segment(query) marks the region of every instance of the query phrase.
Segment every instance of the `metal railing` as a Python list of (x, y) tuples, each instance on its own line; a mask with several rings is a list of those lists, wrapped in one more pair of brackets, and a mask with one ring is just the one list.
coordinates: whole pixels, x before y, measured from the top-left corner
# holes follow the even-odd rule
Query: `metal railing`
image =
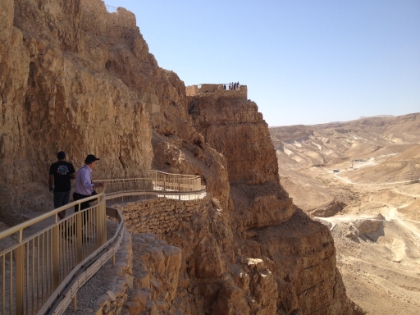
[[(78, 290), (117, 251), (121, 242), (124, 223), (123, 218), (118, 209), (105, 207), (107, 201), (125, 200), (141, 197), (164, 197), (185, 200), (203, 198), (206, 193), (200, 176), (194, 175), (171, 174), (152, 170), (150, 176), (146, 178), (112, 179), (102, 180), (107, 183), (106, 189), (94, 196), (73, 202), (1, 232), (0, 239), (0, 314), (62, 314), (73, 298), (75, 310), (77, 306), (76, 294)], [(106, 224), (107, 216), (116, 218), (119, 223), (117, 230), (113, 237), (107, 241), (107, 231)], [(91, 206), (87, 209), (75, 212), (60, 220), (57, 213), (75, 207), (79, 210), (81, 203), (91, 201)]]
[(77, 299), (76, 295), (78, 291), (112, 256), (114, 267), (116, 263), (115, 255), (119, 248), (123, 238), (124, 224), (123, 216), (118, 209), (110, 208), (106, 207), (106, 214), (108, 217), (115, 218), (119, 223), (115, 233), (108, 241), (88, 256), (78, 265), (77, 265), (60, 285), (37, 314), (56, 315), (62, 315), (73, 299), (73, 310), (77, 311)]
[(172, 174), (153, 170), (150, 173), (148, 177), (142, 178), (110, 179), (106, 179), (98, 180), (106, 183), (106, 200), (113, 200), (130, 201), (154, 197), (163, 197), (182, 200), (201, 199), (206, 195), (205, 190), (205, 186), (201, 184), (201, 177), (197, 175)]
[[(80, 264), (106, 242), (106, 210), (104, 193), (81, 200), (76, 201), (13, 227), (0, 233), (0, 240), (3, 245), (10, 246), (0, 252), (1, 275), (0, 300), (0, 308), (1, 314), (37, 314), (65, 280), (76, 268)], [(71, 214), (62, 220), (58, 219), (58, 213), (87, 201), (91, 201), (96, 204), (87, 209)]]

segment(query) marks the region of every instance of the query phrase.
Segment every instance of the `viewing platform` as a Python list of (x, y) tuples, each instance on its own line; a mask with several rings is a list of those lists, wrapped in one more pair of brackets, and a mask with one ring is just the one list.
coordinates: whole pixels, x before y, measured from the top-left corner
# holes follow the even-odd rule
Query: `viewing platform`
[(187, 97), (200, 96), (207, 96), (214, 95), (220, 97), (240, 99), (247, 99), (247, 85), (239, 85), (237, 89), (229, 89), (229, 83), (222, 83), (220, 84), (203, 84), (187, 86), (186, 89), (186, 93)]

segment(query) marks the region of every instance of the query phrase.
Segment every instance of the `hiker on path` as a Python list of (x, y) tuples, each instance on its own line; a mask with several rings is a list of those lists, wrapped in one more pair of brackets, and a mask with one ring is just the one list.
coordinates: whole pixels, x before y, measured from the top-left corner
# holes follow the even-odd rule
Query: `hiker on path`
[[(50, 165), (49, 174), (49, 189), (54, 195), (53, 199), (55, 209), (65, 205), (69, 202), (71, 186), (71, 179), (75, 179), (75, 170), (73, 164), (65, 160), (66, 156), (65, 152), (61, 151), (57, 153), (57, 157), (58, 161)], [(60, 220), (65, 217), (66, 209), (58, 213)]]
[[(96, 165), (97, 161), (101, 160), (90, 153), (85, 160), (85, 165), (78, 170), (76, 174), (75, 188), (75, 192), (73, 194), (73, 199), (74, 201), (89, 197), (96, 194), (94, 189), (100, 187), (104, 187), (107, 185), (101, 182), (93, 183), (92, 180), (92, 171)], [(80, 203), (80, 209), (76, 205), (75, 212), (91, 207), (90, 206), (90, 201)]]

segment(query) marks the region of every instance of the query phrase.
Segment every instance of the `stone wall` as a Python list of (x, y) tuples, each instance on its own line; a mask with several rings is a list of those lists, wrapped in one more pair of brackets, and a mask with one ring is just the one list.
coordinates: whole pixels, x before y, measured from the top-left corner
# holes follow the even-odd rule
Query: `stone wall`
[(228, 90), (227, 84), (225, 90), (222, 84), (202, 84), (200, 85), (194, 85), (186, 87), (186, 96), (194, 96), (202, 94), (208, 95), (211, 93), (218, 97), (232, 98), (247, 99), (247, 85), (240, 85), (239, 90)]
[(157, 235), (161, 235), (178, 229), (179, 226), (182, 221), (189, 221), (191, 216), (198, 211), (202, 211), (209, 207), (210, 199), (206, 197), (207, 198), (187, 201), (181, 201), (172, 199), (160, 198), (153, 199), (143, 202), (135, 202), (122, 205), (113, 205), (113, 207), (117, 207), (122, 211), (126, 226), (130, 232), (139, 233), (152, 233)]
[(128, 241), (124, 242), (125, 246), (129, 248), (129, 256), (125, 255), (117, 265), (122, 266), (130, 266), (130, 272), (126, 274), (118, 272), (116, 278), (110, 281), (112, 285), (107, 292), (101, 295), (96, 301), (95, 306), (96, 314), (104, 315), (119, 314), (155, 314), (168, 312), (172, 314), (173, 303), (176, 295), (181, 264), (182, 252), (180, 248), (168, 245), (166, 241), (161, 239), (163, 234), (177, 230), (182, 221), (188, 222), (192, 216), (198, 212), (204, 212), (211, 202), (209, 196), (207, 198), (188, 201), (184, 201), (162, 198), (151, 199), (143, 202), (133, 202), (125, 204), (115, 204), (111, 206), (120, 209), (124, 217), (126, 228), (132, 233)]
[[(93, 292), (102, 292), (93, 305), (94, 313), (98, 315), (133, 314), (144, 314), (171, 313), (170, 309), (176, 294), (177, 284), (179, 275), (181, 259), (181, 249), (173, 246), (168, 245), (166, 241), (159, 239), (156, 235), (148, 234), (131, 234), (125, 232), (124, 238), (116, 258), (117, 263), (113, 268), (110, 260), (78, 293), (78, 314), (92, 314), (88, 296)], [(104, 278), (109, 280), (106, 284), (101, 284)], [(75, 314), (69, 310), (66, 314)]]

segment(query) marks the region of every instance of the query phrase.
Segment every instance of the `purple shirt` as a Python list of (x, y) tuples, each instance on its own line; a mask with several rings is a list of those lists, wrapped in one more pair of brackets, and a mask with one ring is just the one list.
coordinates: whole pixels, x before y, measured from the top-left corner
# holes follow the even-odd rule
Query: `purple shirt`
[(93, 191), (94, 191), (93, 187), (94, 185), (92, 182), (92, 170), (89, 166), (85, 165), (79, 169), (76, 174), (75, 185), (75, 192), (79, 194), (88, 196), (92, 195)]

